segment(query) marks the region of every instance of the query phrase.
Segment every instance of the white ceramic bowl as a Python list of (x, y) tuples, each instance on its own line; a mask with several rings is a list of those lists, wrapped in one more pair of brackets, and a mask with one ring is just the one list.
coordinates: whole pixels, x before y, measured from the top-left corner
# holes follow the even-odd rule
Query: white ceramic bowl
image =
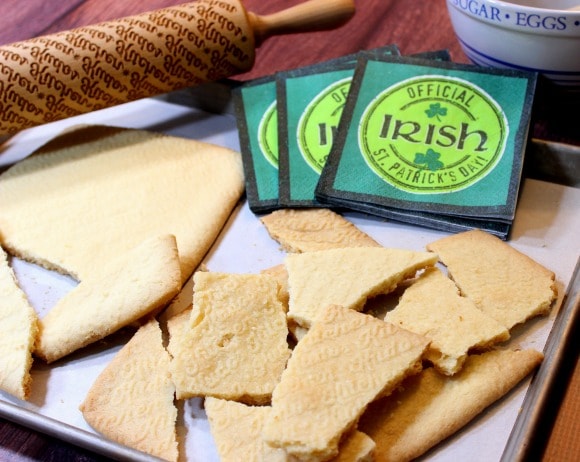
[(536, 71), (544, 75), (556, 84), (569, 86), (575, 89), (580, 88), (580, 0), (447, 0), (447, 5), (452, 25), (465, 53), (474, 63), (485, 66)]

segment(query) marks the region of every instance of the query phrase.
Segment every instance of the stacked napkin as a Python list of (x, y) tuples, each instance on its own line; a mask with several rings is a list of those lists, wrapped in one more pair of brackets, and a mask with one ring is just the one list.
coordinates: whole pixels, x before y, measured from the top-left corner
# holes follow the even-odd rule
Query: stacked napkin
[(454, 232), (479, 228), (507, 240), (515, 214), (536, 81), (536, 73), (495, 69), (452, 63), (446, 50), (428, 52), (411, 56), (402, 56), (394, 44), (315, 65), (284, 72), (246, 83), (233, 91), (250, 209), (256, 213), (265, 213), (279, 208), (328, 207), (359, 211), (398, 221)]

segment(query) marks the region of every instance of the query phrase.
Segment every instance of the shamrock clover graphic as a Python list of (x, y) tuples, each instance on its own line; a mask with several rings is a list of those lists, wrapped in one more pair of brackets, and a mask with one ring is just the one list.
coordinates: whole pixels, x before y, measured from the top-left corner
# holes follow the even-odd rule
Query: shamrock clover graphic
[(426, 168), (431, 171), (436, 171), (444, 167), (444, 163), (439, 160), (440, 154), (432, 149), (428, 149), (425, 154), (421, 153), (416, 153), (414, 161), (415, 164), (422, 165)]
[(429, 118), (433, 118), (434, 116), (438, 121), (442, 121), (441, 120), (440, 116), (446, 116), (447, 114), (447, 108), (443, 107), (442, 107), (440, 103), (434, 103), (430, 105), (429, 109), (425, 111), (425, 112)]

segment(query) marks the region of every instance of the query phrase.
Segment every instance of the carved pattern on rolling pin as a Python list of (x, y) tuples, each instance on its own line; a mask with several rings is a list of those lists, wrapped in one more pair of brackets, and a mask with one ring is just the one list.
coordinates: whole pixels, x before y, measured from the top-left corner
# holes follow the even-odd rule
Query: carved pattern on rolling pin
[(195, 2), (19, 42), (0, 48), (0, 134), (12, 134), (22, 129), (143, 98), (219, 79), (249, 70), (254, 62), (255, 43), (253, 33), (242, 5), (236, 0), (199, 0)]

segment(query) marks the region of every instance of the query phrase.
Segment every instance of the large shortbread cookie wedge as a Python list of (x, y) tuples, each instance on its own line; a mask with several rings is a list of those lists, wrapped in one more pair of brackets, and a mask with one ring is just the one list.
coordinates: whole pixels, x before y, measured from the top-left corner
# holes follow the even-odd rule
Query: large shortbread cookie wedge
[(28, 399), (30, 393), (31, 381), (30, 369), (33, 361), (32, 355), (38, 331), (38, 321), (35, 311), (30, 305), (24, 293), (19, 287), (14, 274), (8, 263), (6, 254), (0, 247), (0, 389), (22, 400)]
[(177, 239), (184, 281), (188, 279), (216, 238), (243, 192), (244, 180), (240, 154), (228, 149), (202, 142), (138, 130), (88, 126), (62, 135), (46, 145), (37, 153), (14, 165), (0, 176), (0, 241), (9, 253), (82, 280), (107, 261), (149, 238), (164, 234), (173, 234)]
[(274, 390), (272, 397), (272, 411), (264, 426), (264, 438), (271, 446), (282, 448), (292, 456), (308, 461), (325, 461), (337, 455), (341, 437), (351, 429), (370, 402), (381, 396), (388, 394), (406, 377), (421, 370), (421, 358), (429, 343), (425, 338), (368, 315), (338, 306), (330, 306), (323, 310), (308, 332), (297, 344), (279, 383)]
[(55, 361), (132, 323), (153, 311), (162, 308), (176, 296), (181, 287), (181, 277), (177, 246), (174, 236), (166, 235), (149, 239), (129, 251), (108, 262), (89, 276), (62, 298), (57, 303), (40, 322), (40, 337), (35, 354), (49, 363)]

